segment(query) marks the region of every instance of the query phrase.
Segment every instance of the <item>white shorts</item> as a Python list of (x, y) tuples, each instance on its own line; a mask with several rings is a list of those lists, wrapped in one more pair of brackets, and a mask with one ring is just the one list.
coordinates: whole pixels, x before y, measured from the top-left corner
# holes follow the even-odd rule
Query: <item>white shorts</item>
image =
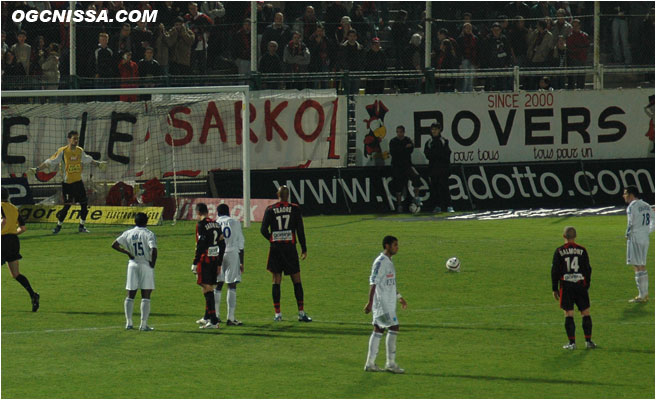
[(372, 324), (377, 326), (381, 328), (388, 328), (392, 326), (399, 325), (399, 322), (396, 315), (396, 303), (383, 305), (375, 302), (372, 310), (373, 312), (373, 319)]
[(627, 246), (626, 261), (627, 265), (636, 265), (645, 266), (646, 264), (648, 248), (649, 248), (649, 238), (646, 240), (637, 240), (634, 238), (629, 238), (627, 241)]
[(132, 290), (143, 289), (150, 290), (155, 289), (154, 278), (154, 269), (147, 263), (137, 263), (131, 260), (128, 264), (127, 275), (126, 290)]
[(224, 254), (223, 262), (221, 268), (221, 273), (217, 277), (217, 282), (224, 282), (229, 284), (241, 282), (241, 275), (239, 253), (231, 251)]

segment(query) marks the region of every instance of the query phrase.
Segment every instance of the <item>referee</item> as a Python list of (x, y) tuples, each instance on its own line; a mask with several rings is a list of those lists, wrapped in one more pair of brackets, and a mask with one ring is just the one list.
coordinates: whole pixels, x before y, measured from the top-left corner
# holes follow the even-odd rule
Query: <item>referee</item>
[(31, 297), (32, 305), (32, 311), (35, 312), (39, 309), (39, 301), (40, 297), (38, 293), (34, 292), (27, 278), (19, 272), (19, 261), (22, 257), (20, 254), (20, 242), (18, 236), (26, 231), (25, 223), (18, 210), (14, 205), (9, 202), (9, 194), (6, 188), (2, 188), (1, 193), (2, 220), (1, 241), (2, 249), (1, 260), (3, 265), (7, 262), (13, 278), (17, 280), (27, 291)]

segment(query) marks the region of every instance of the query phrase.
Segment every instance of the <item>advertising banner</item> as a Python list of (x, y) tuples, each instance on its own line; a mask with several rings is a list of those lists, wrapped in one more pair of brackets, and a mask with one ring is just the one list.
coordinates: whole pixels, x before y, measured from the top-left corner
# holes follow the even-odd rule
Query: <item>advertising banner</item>
[[(147, 214), (149, 218), (148, 223), (149, 226), (159, 224), (163, 211), (163, 207), (136, 207), (114, 206), (88, 206), (89, 212), (87, 216), (86, 222), (94, 224), (105, 224), (134, 225), (134, 218), (139, 211)], [(56, 214), (64, 207), (60, 205), (56, 206), (46, 205), (23, 205), (19, 207), (20, 214), (28, 223), (41, 222), (57, 222)], [(63, 223), (79, 223), (80, 213), (80, 205), (73, 205), (69, 210)]]
[(2, 188), (7, 189), (9, 193), (9, 199), (11, 203), (15, 205), (30, 204), (34, 204), (32, 193), (27, 179), (23, 177), (24, 178), (2, 178), (1, 181)]
[[(80, 146), (95, 159), (108, 162), (106, 171), (84, 167), (84, 178), (91, 172), (96, 179), (113, 181), (160, 178), (176, 175), (192, 177), (205, 176), (209, 170), (241, 169), (242, 151), (242, 101), (225, 95), (216, 95), (224, 97), (194, 96), (178, 96), (171, 99), (134, 102), (104, 102), (65, 104), (59, 103), (2, 105), (2, 177), (21, 177), (28, 168), (37, 166), (67, 143), (67, 132), (74, 130), (80, 133)], [(345, 166), (347, 157), (346, 102), (343, 96), (317, 95), (313, 97), (298, 95), (270, 98), (253, 96), (250, 107), (250, 169), (265, 169), (300, 166), (305, 168)], [(53, 180), (58, 170), (38, 172), (37, 177), (40, 182), (59, 182), (61, 178)]]
[[(217, 207), (221, 204), (228, 204), (231, 216), (241, 222), (244, 220), (243, 198), (181, 198), (178, 200), (177, 219), (182, 220), (197, 220), (198, 216), (195, 209), (195, 205), (199, 203), (204, 203), (208, 206), (209, 217), (214, 219), (218, 218), (217, 211)], [(275, 199), (250, 199), (251, 222), (261, 222), (263, 218), (266, 207), (276, 202)]]
[[(449, 179), (451, 203), (457, 211), (476, 210), (547, 208), (575, 208), (623, 205), (622, 193), (625, 186), (636, 185), (645, 201), (654, 204), (654, 174), (653, 161), (648, 159), (572, 162), (459, 165), (452, 167)], [(391, 167), (363, 167), (358, 168), (275, 171), (255, 171), (252, 175), (252, 196), (270, 196), (283, 184), (289, 187), (292, 201), (301, 205), (304, 214), (339, 214), (384, 213), (396, 210), (395, 195), (391, 190)], [(213, 175), (221, 195), (239, 196), (241, 175), (235, 173), (221, 172)], [(424, 203), (424, 211), (432, 211), (427, 167), (420, 165), (417, 169), (421, 176), (419, 196)], [(406, 194), (412, 192), (410, 183)]]
[(405, 127), (405, 135), (414, 141), (412, 160), (415, 165), (428, 164), (422, 149), (430, 136), (430, 125), (436, 121), (442, 124), (444, 137), (448, 139), (452, 151), (451, 162), (468, 164), (549, 161), (595, 160), (654, 157), (653, 121), (648, 113), (653, 114), (653, 102), (650, 107), (649, 97), (654, 95), (654, 89), (618, 89), (587, 91), (553, 91), (502, 93), (442, 93), (419, 95), (410, 94), (394, 95), (360, 96), (356, 98), (357, 145), (356, 162), (357, 166), (390, 165), (389, 141), (396, 136), (396, 128), (401, 125)]

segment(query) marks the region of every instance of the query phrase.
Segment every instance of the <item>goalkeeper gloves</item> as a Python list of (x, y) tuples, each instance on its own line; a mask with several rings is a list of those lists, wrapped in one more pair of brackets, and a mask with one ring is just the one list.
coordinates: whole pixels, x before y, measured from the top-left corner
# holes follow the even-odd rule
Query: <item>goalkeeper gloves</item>
[(28, 170), (26, 172), (27, 175), (31, 177), (35, 177), (38, 170), (39, 169), (35, 167), (33, 168), (28, 168)]
[(109, 164), (105, 161), (99, 161), (98, 160), (97, 165), (99, 169), (99, 170), (104, 171), (107, 169), (107, 164)]

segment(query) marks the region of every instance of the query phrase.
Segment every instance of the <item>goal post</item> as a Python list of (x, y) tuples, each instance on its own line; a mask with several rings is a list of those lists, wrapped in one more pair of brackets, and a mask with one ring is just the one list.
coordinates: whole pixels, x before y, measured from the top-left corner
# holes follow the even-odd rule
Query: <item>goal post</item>
[[(35, 167), (66, 143), (66, 133), (72, 129), (80, 132), (80, 146), (100, 161), (110, 161), (104, 173), (87, 167), (82, 179), (99, 178), (107, 183), (127, 180), (142, 181), (154, 178), (173, 180), (172, 194), (176, 201), (174, 220), (178, 217), (178, 196), (185, 194), (178, 186), (188, 186), (188, 179), (206, 177), (211, 170), (241, 170), (243, 179), (243, 205), (242, 214), (244, 227), (249, 227), (251, 222), (250, 199), (250, 93), (248, 85), (190, 87), (48, 90), (1, 91), (2, 105), (3, 129), (11, 128), (11, 150), (18, 158), (4, 160), (7, 144), (3, 143), (2, 177), (21, 176), (29, 168)], [(49, 183), (60, 183), (63, 175), (58, 173)], [(202, 193), (186, 190), (198, 196)]]

